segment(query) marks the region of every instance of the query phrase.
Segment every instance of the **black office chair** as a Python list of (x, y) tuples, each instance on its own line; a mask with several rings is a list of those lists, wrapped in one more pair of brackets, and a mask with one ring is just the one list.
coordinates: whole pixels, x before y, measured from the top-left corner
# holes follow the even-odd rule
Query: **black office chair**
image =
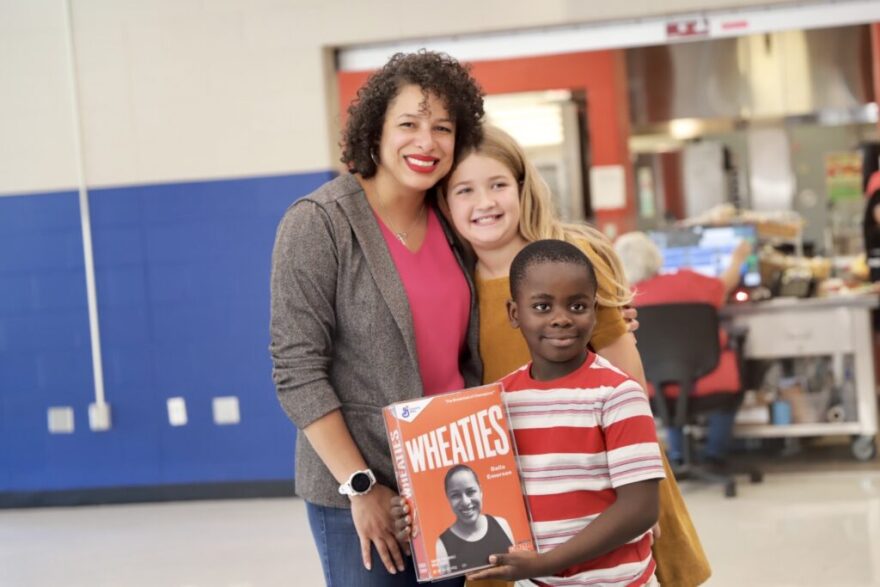
[[(653, 406), (664, 425), (681, 427), (684, 431), (683, 463), (674, 469), (678, 478), (694, 478), (723, 485), (726, 497), (736, 496), (736, 479), (730, 474), (711, 471), (696, 463), (693, 457), (693, 431), (689, 425), (695, 412), (693, 395), (697, 380), (713, 371), (719, 363), (722, 351), (719, 339), (719, 322), (717, 310), (709, 304), (693, 303), (642, 306), (638, 308), (639, 329), (635, 332), (647, 379), (654, 386)], [(679, 395), (674, 401), (674, 414), (670, 417), (670, 403), (664, 393), (664, 385), (675, 384), (679, 385)], [(757, 471), (749, 471), (752, 482), (759, 482), (763, 476)], [(706, 409), (718, 407), (709, 397)], [(743, 332), (735, 340), (741, 346)]]

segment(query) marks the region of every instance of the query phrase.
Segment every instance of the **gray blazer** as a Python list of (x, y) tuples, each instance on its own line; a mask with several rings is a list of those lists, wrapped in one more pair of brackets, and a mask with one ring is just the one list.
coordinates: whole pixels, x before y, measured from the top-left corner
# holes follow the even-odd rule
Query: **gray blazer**
[[(294, 203), (284, 214), (277, 232), (272, 264), (271, 289), (271, 353), (274, 365), (273, 376), (280, 403), (298, 429), (296, 457), (296, 492), (310, 502), (326, 506), (349, 507), (348, 497), (338, 494), (338, 484), (300, 430), (326, 414), (339, 408), (357, 445), (380, 483), (396, 488), (381, 409), (392, 402), (417, 398), (424, 394), (418, 367), (413, 323), (408, 299), (377, 222), (358, 181), (351, 175), (342, 175)], [(480, 384), (482, 373), (478, 349), (478, 321), (473, 283), (451, 231), (441, 220), (455, 256), (461, 265), (471, 290), (470, 322), (460, 366), (467, 387)]]

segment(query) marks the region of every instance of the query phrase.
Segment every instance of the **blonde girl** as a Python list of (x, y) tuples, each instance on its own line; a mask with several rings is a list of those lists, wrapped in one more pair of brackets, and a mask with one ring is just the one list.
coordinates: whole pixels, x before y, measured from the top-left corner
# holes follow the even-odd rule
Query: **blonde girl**
[(628, 334), (621, 310), (632, 298), (618, 259), (608, 238), (596, 229), (586, 224), (562, 223), (556, 215), (548, 188), (517, 142), (502, 130), (486, 125), (482, 142), (462, 158), (441, 186), (439, 207), (451, 220), (456, 230), (475, 255), (475, 270), (480, 311), (480, 348), (484, 369), (484, 381), (494, 381), (528, 361), (529, 356), (522, 337), (508, 323), (505, 307), (509, 294), (508, 272), (511, 261), (527, 243), (543, 239), (561, 239), (581, 247), (594, 264), (599, 282), (597, 324), (591, 344), (592, 348), (638, 379), (643, 380), (643, 370), (632, 335)]

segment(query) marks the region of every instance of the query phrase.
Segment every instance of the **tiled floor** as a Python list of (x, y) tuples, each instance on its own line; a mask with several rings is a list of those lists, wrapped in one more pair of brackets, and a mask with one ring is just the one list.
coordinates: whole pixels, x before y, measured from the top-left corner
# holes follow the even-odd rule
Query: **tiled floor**
[[(0, 511), (0, 586), (54, 586), (211, 587), (307, 586), (324, 584), (310, 537), (302, 501), (295, 499), (274, 499)], [(719, 488), (684, 485), (687, 500), (715, 570), (710, 586), (810, 586), (863, 587), (880, 585), (880, 464), (848, 464), (833, 454), (823, 466), (820, 450), (818, 463), (799, 463), (795, 456), (780, 464), (769, 464), (765, 483), (753, 486), (743, 481), (737, 499), (724, 499)]]

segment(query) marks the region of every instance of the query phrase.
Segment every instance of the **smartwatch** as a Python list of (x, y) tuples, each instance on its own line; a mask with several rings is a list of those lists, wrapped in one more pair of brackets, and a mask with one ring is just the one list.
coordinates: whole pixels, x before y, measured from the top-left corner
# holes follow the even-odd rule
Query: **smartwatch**
[(339, 486), (339, 493), (345, 495), (351, 496), (364, 495), (368, 493), (376, 483), (376, 479), (374, 473), (369, 469), (356, 471), (349, 477), (347, 481)]

